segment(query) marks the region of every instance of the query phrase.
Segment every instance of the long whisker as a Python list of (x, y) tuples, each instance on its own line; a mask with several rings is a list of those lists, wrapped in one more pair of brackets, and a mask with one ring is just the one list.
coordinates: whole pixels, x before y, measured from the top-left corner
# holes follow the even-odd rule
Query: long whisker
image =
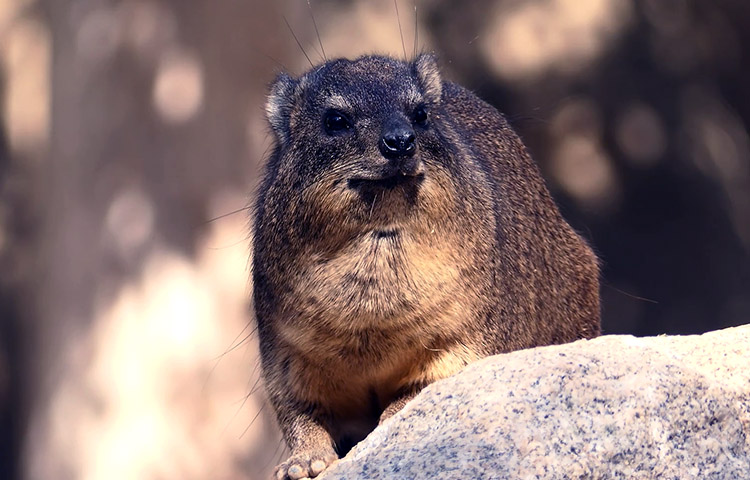
[(247, 432), (257, 419), (260, 415), (267, 404), (267, 402), (263, 402), (263, 403), (253, 418), (244, 430), (239, 437), (241, 439)]
[(404, 40), (402, 28), (400, 20), (400, 18), (398, 6), (398, 1), (394, 0), (394, 4), (396, 12), (400, 36), (402, 44), (402, 47), (404, 55), (404, 61), (408, 61), (407, 55), (406, 53)]
[(325, 52), (316, 22), (314, 16), (310, 0), (307, 0), (309, 10), (310, 14), (314, 27), (317, 37), (322, 53), (324, 60), (327, 61), (327, 56)]
[(319, 184), (320, 182), (331, 181), (331, 180), (335, 181), (337, 180), (344, 181), (344, 179), (340, 178), (339, 175), (340, 172), (345, 172), (352, 167), (345, 165), (339, 165), (337, 166), (330, 169), (332, 170), (326, 172), (325, 176), (320, 178), (316, 181), (304, 187), (300, 194), (303, 195), (307, 192), (307, 190)]
[[(284, 442), (283, 438), (281, 439), (280, 439), (278, 444), (272, 455), (270, 455), (266, 461), (266, 463), (262, 466), (260, 470), (261, 472), (265, 470), (269, 467), (276, 457), (279, 452), (280, 448), (283, 455), (283, 449), (281, 449), (282, 443)], [(280, 458), (279, 460), (278, 458), (275, 463), (279, 463)]]
[(244, 207), (243, 207), (227, 213), (218, 216), (210, 219), (203, 223), (207, 224), (232, 215), (248, 210), (252, 208), (253, 207), (249, 205)]
[(373, 197), (373, 199), (369, 213), (369, 217), (371, 220), (377, 198), (377, 192)]
[(301, 44), (286, 18), (286, 17), (282, 16), (283, 19), (286, 25), (293, 37), (299, 47), (307, 60), (310, 63), (311, 67), (315, 67), (313, 63)]
[(418, 1), (414, 0), (414, 15), (415, 19), (414, 34), (414, 46), (413, 58), (417, 57), (418, 35), (418, 17), (417, 2)]
[(257, 326), (248, 334), (244, 336), (245, 337), (238, 341), (238, 340), (243, 334), (251, 324), (247, 323), (240, 333), (236, 336), (232, 342), (231, 346), (227, 348), (224, 352), (213, 359), (214, 363), (211, 369), (207, 375), (205, 380), (201, 391), (205, 390), (206, 387), (210, 378), (222, 359), (228, 354), (243, 344), (254, 335), (257, 329)]
[(275, 58), (271, 56), (266, 53), (262, 53), (264, 56), (279, 66), (284, 71), (288, 71), (288, 70), (284, 64)]

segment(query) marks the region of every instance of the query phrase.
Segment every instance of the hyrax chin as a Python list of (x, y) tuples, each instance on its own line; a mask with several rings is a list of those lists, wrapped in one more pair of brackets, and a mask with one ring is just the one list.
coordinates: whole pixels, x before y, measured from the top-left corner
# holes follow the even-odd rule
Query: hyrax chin
[(277, 468), (277, 479), (314, 477), (431, 382), (453, 374), (472, 361), (493, 354), (596, 336), (599, 332), (598, 264), (588, 245), (563, 221), (526, 149), (500, 113), (461, 86), (442, 80), (433, 56), (423, 54), (410, 63), (380, 56), (328, 61), (296, 79), (281, 74), (273, 84), (266, 108), (275, 143), (256, 204), (253, 272), (255, 305), (265, 386), (292, 455)]

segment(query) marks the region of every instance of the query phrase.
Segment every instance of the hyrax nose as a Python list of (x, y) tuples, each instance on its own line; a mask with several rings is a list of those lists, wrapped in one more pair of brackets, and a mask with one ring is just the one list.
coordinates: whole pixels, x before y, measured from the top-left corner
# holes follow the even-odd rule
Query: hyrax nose
[(379, 148), (383, 156), (388, 159), (396, 159), (400, 158), (411, 157), (416, 150), (416, 138), (413, 130), (408, 124), (402, 123), (397, 123), (389, 126), (384, 129), (381, 139), (379, 143)]

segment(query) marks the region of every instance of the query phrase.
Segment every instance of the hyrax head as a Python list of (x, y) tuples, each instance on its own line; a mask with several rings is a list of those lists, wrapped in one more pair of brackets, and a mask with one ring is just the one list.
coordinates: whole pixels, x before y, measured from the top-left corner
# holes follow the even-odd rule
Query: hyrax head
[(429, 182), (444, 169), (448, 155), (441, 135), (439, 118), (442, 90), (442, 83), (434, 56), (423, 54), (410, 63), (380, 56), (367, 56), (352, 60), (333, 60), (314, 68), (296, 80), (282, 73), (273, 83), (266, 107), (267, 116), (276, 140), (277, 175), (283, 175), (292, 187), (291, 195), (299, 194), (301, 203), (307, 202), (310, 207), (327, 210), (322, 216), (327, 222), (336, 219), (327, 217), (346, 215), (349, 221), (357, 219), (387, 223), (419, 203), (420, 191), (430, 188)]

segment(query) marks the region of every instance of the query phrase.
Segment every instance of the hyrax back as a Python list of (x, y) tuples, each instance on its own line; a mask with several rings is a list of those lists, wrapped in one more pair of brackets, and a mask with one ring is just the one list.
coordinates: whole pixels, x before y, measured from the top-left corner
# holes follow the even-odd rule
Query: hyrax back
[(313, 477), (426, 385), (456, 372), (469, 362), (496, 353), (593, 337), (599, 333), (598, 267), (590, 248), (563, 220), (526, 149), (499, 112), (462, 87), (442, 80), (432, 56), (422, 55), (411, 63), (378, 56), (326, 62), (295, 80), (282, 74), (273, 85), (266, 111), (276, 141), (257, 200), (254, 248), (254, 298), (266, 388), (293, 456), (277, 468), (277, 478)]

